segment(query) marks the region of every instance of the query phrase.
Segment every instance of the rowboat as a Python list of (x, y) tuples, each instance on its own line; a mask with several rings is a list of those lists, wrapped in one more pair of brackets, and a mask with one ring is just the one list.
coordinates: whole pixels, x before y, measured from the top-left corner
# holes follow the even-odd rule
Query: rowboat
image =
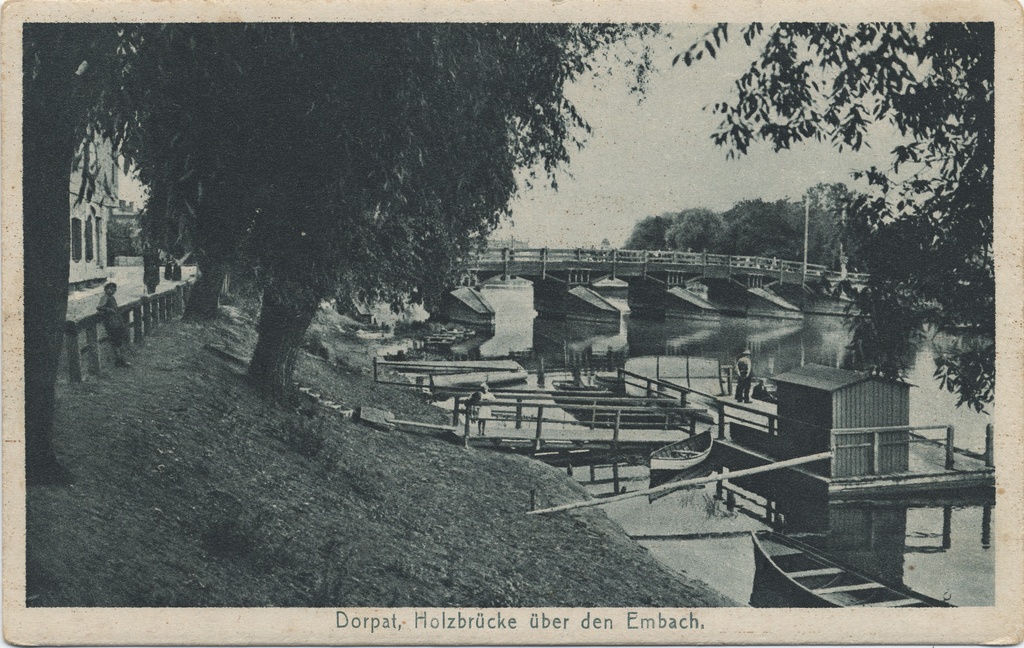
[(901, 585), (885, 584), (870, 576), (830, 560), (815, 549), (796, 540), (770, 531), (751, 533), (754, 547), (755, 567), (755, 593), (761, 585), (785, 597), (785, 607), (846, 607), (861, 608), (884, 607), (954, 607), (948, 603), (913, 591)]
[(595, 385), (590, 385), (580, 384), (575, 381), (552, 381), (552, 387), (556, 390), (563, 392), (577, 393), (585, 395), (592, 395), (597, 394), (610, 395), (611, 391), (603, 386)]
[(501, 371), (453, 373), (449, 374), (430, 374), (430, 386), (435, 389), (477, 389), (485, 382), (491, 387), (525, 382), (529, 376), (526, 370)]
[(713, 440), (710, 428), (708, 430), (684, 440), (672, 443), (657, 450), (651, 454), (649, 462), (651, 471), (668, 471), (677, 472), (692, 468), (706, 461), (712, 450)]

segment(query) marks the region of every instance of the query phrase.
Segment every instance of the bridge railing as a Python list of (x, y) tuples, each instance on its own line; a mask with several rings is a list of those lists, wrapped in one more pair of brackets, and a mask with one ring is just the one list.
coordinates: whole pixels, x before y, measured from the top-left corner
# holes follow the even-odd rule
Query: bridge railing
[[(505, 248), (485, 250), (472, 258), (471, 265), (502, 264), (507, 267), (513, 263), (564, 263), (569, 262), (592, 263), (610, 263), (622, 266), (642, 266), (690, 265), (724, 267), (741, 270), (753, 269), (788, 274), (804, 274), (805, 267), (802, 262), (755, 256), (715, 254), (699, 252), (619, 249), (568, 248), (518, 249)], [(820, 264), (806, 264), (806, 277), (839, 279), (840, 273)], [(855, 283), (865, 283), (870, 276), (865, 273), (847, 273), (846, 278)]]

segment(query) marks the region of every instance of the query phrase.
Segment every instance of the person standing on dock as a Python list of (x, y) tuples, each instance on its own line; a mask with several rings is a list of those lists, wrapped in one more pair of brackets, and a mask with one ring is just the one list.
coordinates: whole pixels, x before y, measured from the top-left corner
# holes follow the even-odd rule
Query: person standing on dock
[(752, 369), (751, 352), (745, 349), (737, 359), (735, 368), (737, 376), (736, 392), (735, 397), (737, 402), (751, 403), (750, 395), (753, 373)]
[(486, 420), (491, 417), (491, 412), (489, 404), (496, 401), (495, 397), (490, 393), (488, 384), (485, 381), (481, 386), (479, 391), (473, 393), (469, 400), (473, 413), (473, 417), (477, 420), (478, 435), (483, 436), (485, 432)]

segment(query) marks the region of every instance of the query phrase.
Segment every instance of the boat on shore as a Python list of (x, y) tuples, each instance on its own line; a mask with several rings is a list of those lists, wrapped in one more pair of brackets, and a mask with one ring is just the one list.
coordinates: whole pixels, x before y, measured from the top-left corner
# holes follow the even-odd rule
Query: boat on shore
[[(769, 531), (751, 532), (754, 549), (755, 567), (755, 594), (761, 586), (783, 597), (787, 607), (842, 607), (861, 608), (884, 607), (954, 607), (947, 602), (932, 598), (899, 585), (883, 583), (872, 577), (827, 558), (817, 550), (795, 539)], [(757, 604), (752, 594), (752, 604)]]
[(606, 395), (611, 395), (611, 391), (603, 386), (582, 384), (574, 380), (565, 380), (563, 381), (552, 381), (552, 387), (556, 390), (570, 394), (595, 395), (593, 394)]
[(693, 468), (707, 460), (711, 452), (714, 443), (710, 428), (685, 440), (673, 443), (658, 449), (650, 455), (649, 462), (651, 472), (679, 472)]
[(491, 387), (515, 384), (525, 382), (528, 377), (527, 371), (523, 369), (504, 371), (483, 371), (440, 374), (430, 374), (430, 387), (434, 389), (446, 389), (475, 390), (485, 383)]

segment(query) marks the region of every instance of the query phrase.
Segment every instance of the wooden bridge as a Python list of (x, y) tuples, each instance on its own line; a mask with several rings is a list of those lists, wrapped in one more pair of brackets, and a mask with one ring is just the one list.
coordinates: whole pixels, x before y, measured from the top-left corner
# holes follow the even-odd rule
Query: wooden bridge
[(869, 276), (864, 273), (844, 273), (831, 270), (825, 266), (772, 258), (673, 251), (624, 250), (614, 249), (523, 249), (503, 248), (487, 250), (468, 261), (467, 269), (484, 278), (499, 276), (506, 279), (513, 276), (545, 279), (552, 278), (563, 279), (572, 285), (586, 285), (601, 277), (626, 278), (665, 274), (669, 284), (679, 285), (689, 278), (727, 279), (737, 276), (761, 278), (751, 284), (757, 287), (775, 282), (802, 285), (811, 280), (826, 280), (832, 284), (845, 280), (856, 286), (865, 284)]

